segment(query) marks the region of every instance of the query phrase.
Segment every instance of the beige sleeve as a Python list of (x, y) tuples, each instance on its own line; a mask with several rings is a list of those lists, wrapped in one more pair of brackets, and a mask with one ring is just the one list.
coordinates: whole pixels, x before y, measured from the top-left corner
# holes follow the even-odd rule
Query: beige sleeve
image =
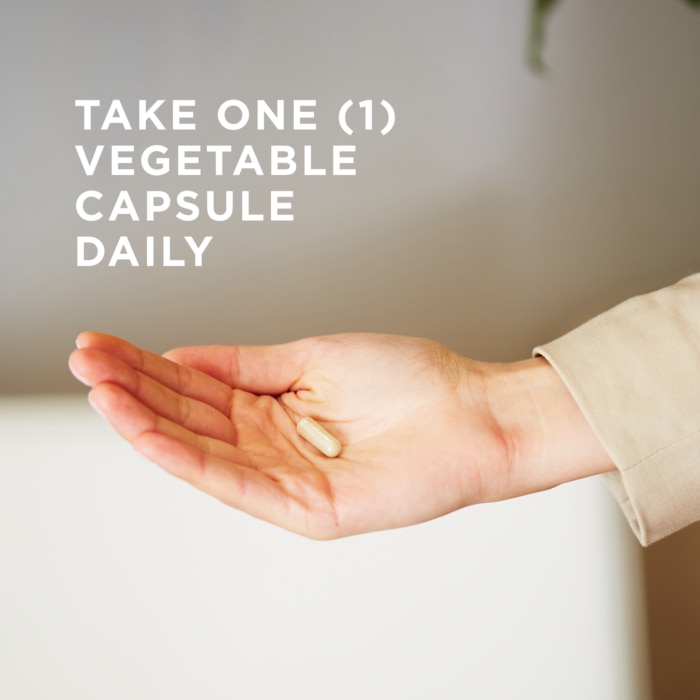
[(604, 476), (642, 544), (647, 545), (700, 519), (700, 274), (695, 274), (668, 288), (643, 296), (632, 298), (555, 341), (535, 349), (534, 353), (545, 357), (561, 376), (619, 470)]

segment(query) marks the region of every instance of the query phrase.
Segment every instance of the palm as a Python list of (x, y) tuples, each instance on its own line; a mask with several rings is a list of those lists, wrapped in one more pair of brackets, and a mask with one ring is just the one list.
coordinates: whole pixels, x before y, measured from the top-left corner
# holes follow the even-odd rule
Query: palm
[[(403, 525), (428, 519), (481, 499), (480, 484), (485, 462), (496, 455), (494, 432), (483, 417), (483, 406), (465, 406), (456, 399), (464, 373), (457, 357), (437, 344), (419, 340), (367, 335), (334, 336), (267, 348), (190, 347), (169, 353), (173, 361), (140, 350), (111, 336), (84, 334), (70, 364), (75, 373), (94, 387), (90, 400), (140, 452), (181, 478), (233, 506), (292, 530), (316, 537), (330, 537)], [(337, 459), (326, 458), (296, 434), (295, 422), (307, 414), (324, 423), (343, 443), (343, 451)]]

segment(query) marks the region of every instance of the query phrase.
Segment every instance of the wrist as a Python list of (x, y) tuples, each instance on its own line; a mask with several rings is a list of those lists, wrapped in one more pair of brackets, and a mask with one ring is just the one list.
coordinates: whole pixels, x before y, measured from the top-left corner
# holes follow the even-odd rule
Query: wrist
[(559, 375), (544, 358), (537, 357), (524, 361), (499, 365), (488, 365), (486, 384), (490, 406), (504, 446), (507, 465), (505, 489), (507, 498), (547, 489), (569, 481), (613, 470), (615, 466)]

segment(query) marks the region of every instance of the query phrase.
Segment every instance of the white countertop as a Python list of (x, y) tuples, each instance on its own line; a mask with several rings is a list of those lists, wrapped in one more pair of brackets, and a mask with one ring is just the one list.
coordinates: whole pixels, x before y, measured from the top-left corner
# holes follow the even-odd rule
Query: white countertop
[(0, 400), (0, 658), (0, 697), (17, 699), (60, 698), (100, 700), (202, 698), (363, 700), (488, 698), (554, 700), (637, 700), (648, 697), (638, 548), (601, 481), (592, 479), (505, 503), (474, 507), (422, 526), (324, 543), (308, 541), (242, 515), (162, 473), (133, 452), (78, 396)]

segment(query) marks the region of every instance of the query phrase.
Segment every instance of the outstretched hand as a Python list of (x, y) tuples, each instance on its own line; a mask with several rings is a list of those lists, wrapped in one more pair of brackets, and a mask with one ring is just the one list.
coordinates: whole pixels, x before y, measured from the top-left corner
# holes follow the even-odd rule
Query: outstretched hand
[[(561, 481), (601, 470), (578, 458), (564, 471), (552, 469), (552, 458), (561, 452), (561, 437), (575, 440), (569, 450), (594, 447), (573, 401), (544, 360), (530, 360), (512, 365), (492, 365), (470, 361), (431, 341), (387, 335), (351, 334), (308, 339), (277, 346), (211, 346), (183, 348), (158, 356), (109, 335), (83, 332), (69, 361), (72, 372), (91, 388), (90, 401), (138, 451), (174, 475), (238, 509), (309, 537), (324, 539), (422, 522), (476, 502), (497, 500), (553, 486)], [(297, 434), (295, 424), (305, 415), (315, 419), (340, 440), (344, 448), (337, 458), (327, 458)], [(532, 392), (533, 379), (546, 391), (542, 396)], [(543, 424), (542, 416), (552, 414), (552, 422)], [(538, 421), (528, 418), (534, 410)]]

